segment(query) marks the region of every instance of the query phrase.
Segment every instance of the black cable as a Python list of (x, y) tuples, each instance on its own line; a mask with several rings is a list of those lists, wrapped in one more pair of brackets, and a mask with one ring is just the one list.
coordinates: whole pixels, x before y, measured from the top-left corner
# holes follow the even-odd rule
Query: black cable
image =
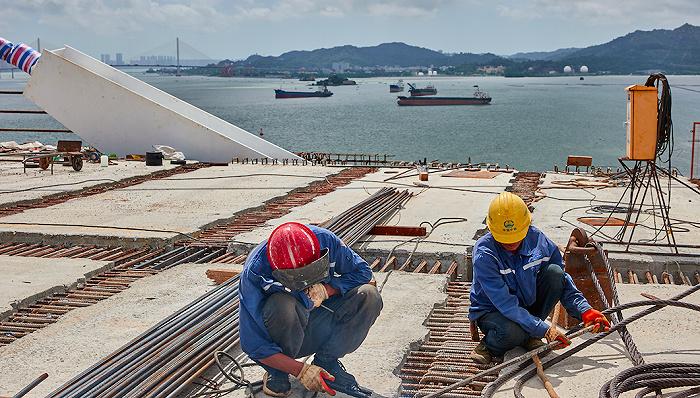
[(599, 393), (599, 398), (618, 398), (621, 393), (641, 389), (635, 397), (643, 397), (650, 393), (656, 393), (657, 397), (661, 396), (661, 388), (696, 387), (689, 390), (673, 392), (666, 397), (676, 398), (693, 396), (700, 391), (696, 386), (700, 386), (700, 364), (680, 363), (651, 363), (635, 366), (625, 370), (603, 385)]
[(657, 134), (656, 157), (661, 160), (662, 155), (667, 154), (668, 160), (664, 163), (668, 163), (670, 169), (674, 143), (673, 140), (673, 126), (671, 112), (672, 102), (671, 93), (671, 89), (666, 76), (660, 73), (649, 75), (649, 77), (644, 85), (648, 87), (657, 87), (661, 86), (661, 95), (658, 101), (657, 130)]
[[(90, 179), (67, 183), (56, 184), (41, 186), (37, 186), (23, 189), (4, 191), (6, 190), (0, 191), (0, 195), (10, 193), (17, 193), (30, 191), (56, 187), (63, 186), (78, 185), (90, 182), (109, 182), (116, 183), (120, 181), (112, 179), (106, 178), (102, 178), (100, 179)], [(70, 192), (68, 191), (59, 191), (62, 192)]]
[[(245, 378), (244, 368), (249, 367), (258, 366), (258, 363), (246, 363), (242, 364), (231, 355), (224, 351), (217, 351), (213, 354), (216, 365), (222, 375), (235, 386), (226, 388), (220, 388), (217, 383), (215, 386), (201, 384), (201, 386), (209, 389), (189, 396), (189, 398), (193, 398), (209, 396), (221, 397), (245, 387), (246, 393), (246, 397), (251, 398), (255, 398), (255, 393), (259, 391), (259, 387), (262, 385), (262, 381), (252, 382)], [(228, 367), (222, 363), (222, 358), (227, 358), (230, 362), (230, 366)]]
[[(209, 180), (239, 178), (252, 177), (271, 176), (282, 177), (324, 179), (329, 183), (327, 176), (317, 176), (279, 173), (254, 173), (252, 174), (228, 175), (219, 176), (197, 177), (171, 177), (159, 179), (157, 180), (174, 181)], [(117, 180), (106, 178), (99, 179), (90, 179), (73, 182), (32, 187), (23, 189), (4, 191), (0, 191), (0, 194), (17, 193), (56, 187), (63, 186), (78, 185), (91, 182), (106, 182), (117, 183), (124, 180)]]

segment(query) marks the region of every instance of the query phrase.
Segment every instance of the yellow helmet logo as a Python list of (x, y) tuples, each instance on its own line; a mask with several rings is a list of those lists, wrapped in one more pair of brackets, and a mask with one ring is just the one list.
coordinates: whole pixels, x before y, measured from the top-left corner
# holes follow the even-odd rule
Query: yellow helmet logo
[(513, 228), (515, 225), (514, 221), (512, 220), (505, 220), (503, 224), (507, 231), (508, 230), (513, 229)]

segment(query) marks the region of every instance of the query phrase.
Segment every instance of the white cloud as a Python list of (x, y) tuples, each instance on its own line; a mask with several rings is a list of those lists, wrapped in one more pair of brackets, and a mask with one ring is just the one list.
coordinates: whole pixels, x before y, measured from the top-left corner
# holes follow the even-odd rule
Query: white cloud
[(419, 17), (433, 14), (441, 8), (454, 3), (459, 0), (271, 0), (113, 0), (24, 0), (20, 1), (0, 0), (0, 4), (10, 1), (3, 9), (5, 14), (0, 24), (0, 28), (4, 28), (14, 21), (28, 21), (52, 27), (80, 27), (94, 33), (113, 34), (125, 30), (138, 32), (157, 26), (183, 28), (210, 32), (231, 23), (255, 20), (280, 20), (313, 16), (326, 17), (361, 16), (384, 16)]
[(614, 1), (606, 0), (527, 0), (525, 1), (507, 1), (497, 5), (500, 15), (516, 19), (534, 19), (555, 17), (580, 21), (582, 20), (592, 23), (632, 23), (636, 21), (654, 21), (658, 23), (677, 25), (686, 22), (697, 22), (700, 17), (700, 1), (694, 0), (618, 0)]

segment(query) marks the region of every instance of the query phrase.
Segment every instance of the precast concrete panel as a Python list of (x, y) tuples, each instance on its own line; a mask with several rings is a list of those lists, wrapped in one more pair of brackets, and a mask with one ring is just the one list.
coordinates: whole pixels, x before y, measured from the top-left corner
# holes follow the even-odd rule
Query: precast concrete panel
[(184, 153), (190, 159), (217, 162), (229, 162), (233, 158), (300, 159), (296, 155), (148, 84), (82, 53), (70, 47), (55, 50), (46, 50), (34, 68), (24, 91), (24, 95), (89, 144), (104, 152), (122, 155), (134, 153), (142, 154), (153, 149), (151, 145), (169, 145)]

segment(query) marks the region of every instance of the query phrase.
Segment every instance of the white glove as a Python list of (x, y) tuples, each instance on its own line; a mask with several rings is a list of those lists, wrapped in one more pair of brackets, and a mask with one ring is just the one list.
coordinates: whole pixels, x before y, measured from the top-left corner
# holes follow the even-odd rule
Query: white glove
[(304, 290), (305, 292), (313, 303), (314, 308), (318, 308), (322, 303), (324, 301), (329, 298), (327, 291), (325, 287), (322, 283), (317, 283), (309, 287)]

